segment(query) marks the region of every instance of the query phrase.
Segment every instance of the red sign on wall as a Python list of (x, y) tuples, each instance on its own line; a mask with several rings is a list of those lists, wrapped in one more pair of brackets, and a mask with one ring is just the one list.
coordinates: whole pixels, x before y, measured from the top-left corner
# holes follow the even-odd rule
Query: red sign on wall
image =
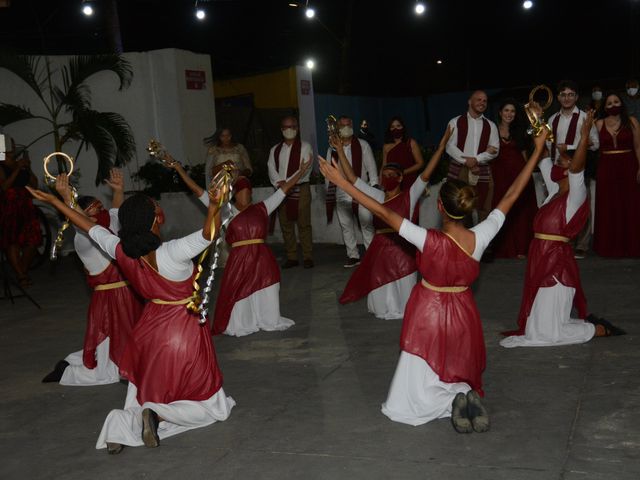
[(197, 70), (185, 70), (186, 85), (187, 89), (202, 90), (206, 88), (205, 71)]

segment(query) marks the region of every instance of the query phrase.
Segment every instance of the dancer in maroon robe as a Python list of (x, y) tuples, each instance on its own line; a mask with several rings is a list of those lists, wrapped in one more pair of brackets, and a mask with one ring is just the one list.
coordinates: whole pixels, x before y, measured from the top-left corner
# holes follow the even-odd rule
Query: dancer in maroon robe
[[(77, 230), (74, 239), (74, 248), (84, 267), (87, 281), (92, 293), (88, 310), (83, 350), (69, 354), (65, 359), (58, 362), (53, 371), (42, 380), (44, 383), (59, 381), (61, 385), (74, 386), (102, 385), (119, 382), (120, 378), (118, 366), (132, 330), (142, 311), (142, 301), (130, 287), (117, 266), (83, 231)], [(122, 175), (119, 170), (113, 169), (107, 182), (113, 191), (112, 209), (107, 211), (100, 200), (89, 196), (83, 196), (78, 199), (77, 211), (85, 215), (93, 222), (116, 233), (119, 229), (117, 210), (124, 200)], [(66, 176), (61, 176), (56, 183), (56, 189), (66, 204), (71, 204), (72, 193)]]
[[(518, 320), (518, 330), (503, 333), (508, 337), (500, 342), (502, 346), (509, 348), (521, 346), (550, 346), (583, 343), (595, 336), (619, 335), (625, 333), (603, 319), (587, 314), (587, 304), (580, 280), (578, 267), (569, 241), (581, 231), (587, 221), (589, 209), (584, 181), (584, 171), (590, 130), (593, 124), (593, 112), (589, 112), (581, 128), (581, 137), (573, 158), (567, 157), (566, 148), (559, 148), (560, 164), (551, 166), (550, 158), (544, 159), (540, 167), (549, 191), (549, 196), (534, 218), (534, 238), (530, 245), (522, 299)], [(577, 310), (579, 319), (573, 319), (570, 315), (572, 306)]]
[[(404, 239), (380, 218), (374, 217), (373, 223), (376, 230), (376, 234), (361, 263), (351, 276), (339, 301), (343, 304), (355, 301), (367, 295), (367, 305), (370, 312), (380, 319), (395, 319), (402, 318), (409, 295), (417, 280), (415, 254), (415, 247)], [(347, 179), (357, 188), (403, 217), (417, 223), (418, 212), (417, 203), (424, 190), (444, 151), (450, 132), (448, 129), (438, 148), (433, 154), (427, 167), (408, 189), (402, 190), (403, 169), (400, 165), (393, 163), (383, 164), (381, 172), (381, 182), (384, 192), (369, 186), (355, 175), (343, 151), (341, 142), (333, 140), (330, 145), (336, 149), (340, 162), (340, 166)]]
[(415, 286), (406, 308), (401, 339), (401, 355), (387, 400), (381, 410), (392, 420), (413, 425), (423, 424), (432, 420), (451, 416), (454, 427), (459, 433), (482, 432), (489, 430), (489, 417), (480, 399), (482, 392), (481, 376), (485, 365), (485, 348), (479, 315), (469, 287), (479, 273), (478, 263), (483, 252), (504, 221), (504, 217), (525, 187), (542, 152), (546, 134), (535, 139), (536, 150), (499, 204), (484, 221), (468, 231), (461, 222), (473, 209), (476, 197), (474, 189), (457, 180), (449, 180), (441, 188), (437, 207), (443, 216), (443, 231), (422, 229), (358, 190), (342, 177), (338, 169), (321, 160), (320, 167), (323, 174), (346, 191), (362, 205), (369, 209), (419, 249), (418, 268), (423, 277), (421, 284)]
[(618, 94), (608, 94), (603, 101), (605, 117), (596, 123), (600, 140), (600, 157), (597, 170), (597, 193), (595, 198), (594, 239), (593, 249), (598, 255), (606, 257), (640, 257), (640, 125), (634, 117), (629, 116)]
[(191, 260), (210, 244), (214, 219), (217, 231), (220, 225), (219, 204), (226, 192), (216, 192), (205, 219), (204, 228), (180, 239), (164, 243), (160, 240), (158, 219), (162, 214), (153, 200), (143, 194), (136, 194), (125, 201), (118, 212), (121, 228), (119, 237), (92, 222), (51, 195), (30, 189), (36, 198), (51, 204), (91, 237), (110, 257), (116, 260), (120, 269), (136, 291), (148, 301), (139, 320), (135, 326), (120, 363), (121, 374), (130, 381), (124, 409), (110, 411), (95, 448), (107, 448), (109, 453), (120, 453), (124, 445), (157, 447), (162, 439), (190, 429), (204, 426), (227, 418), (235, 402), (222, 390), (222, 376), (217, 363), (208, 327), (199, 323), (199, 316), (188, 309), (187, 305), (193, 301), (193, 286), (195, 270)]
[[(280, 271), (271, 249), (265, 244), (269, 228), (269, 215), (277, 209), (290, 191), (311, 166), (311, 161), (301, 163), (300, 168), (268, 198), (256, 204), (252, 203), (251, 184), (246, 177), (239, 177), (233, 186), (233, 217), (226, 228), (225, 239), (231, 249), (224, 272), (216, 304), (213, 326), (213, 333), (240, 336), (248, 335), (262, 329), (270, 331), (286, 329), (293, 325), (293, 321), (280, 315), (279, 291), (280, 285)], [(169, 157), (169, 164), (205, 205), (209, 206), (209, 198), (206, 192), (189, 177), (178, 161)]]

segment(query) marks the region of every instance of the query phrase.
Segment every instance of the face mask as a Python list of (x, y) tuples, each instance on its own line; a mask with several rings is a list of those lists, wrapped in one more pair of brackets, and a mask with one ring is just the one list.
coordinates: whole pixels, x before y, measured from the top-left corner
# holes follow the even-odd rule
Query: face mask
[(404, 128), (398, 128), (400, 129), (395, 129), (391, 130), (391, 133), (394, 139), (401, 138), (404, 134)]
[(339, 129), (339, 133), (341, 138), (349, 138), (353, 136), (353, 128), (350, 126), (344, 126)]
[(620, 114), (622, 110), (622, 106), (620, 105), (615, 105), (617, 106), (612, 106), (604, 109), (608, 116), (609, 115), (613, 116), (618, 115)]
[(362, 127), (360, 130), (361, 133), (366, 135), (368, 133), (369, 129), (365, 127)]
[(551, 180), (556, 183), (566, 178), (566, 172), (568, 169), (563, 168), (557, 165), (553, 165), (551, 171)]
[(108, 229), (110, 225), (110, 216), (108, 211), (104, 209), (101, 209), (95, 216), (97, 225), (98, 225), (104, 228)]
[(634, 88), (628, 88), (627, 91), (628, 95), (633, 97), (634, 96), (638, 93), (638, 88), (636, 87), (632, 87)]
[(287, 128), (281, 131), (284, 138), (288, 140), (292, 140), (296, 138), (297, 134), (297, 129), (289, 128)]
[(602, 91), (593, 91), (592, 94), (592, 99), (595, 101), (600, 101), (602, 98)]
[(383, 190), (388, 191), (393, 191), (401, 182), (400, 177), (391, 177), (383, 176), (381, 179), (381, 184), (383, 188)]

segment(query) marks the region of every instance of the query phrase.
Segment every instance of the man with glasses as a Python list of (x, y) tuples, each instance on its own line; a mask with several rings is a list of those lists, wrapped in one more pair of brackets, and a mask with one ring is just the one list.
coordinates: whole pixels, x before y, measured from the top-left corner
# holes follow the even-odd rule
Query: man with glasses
[[(560, 105), (560, 110), (550, 117), (548, 122), (552, 129), (555, 140), (555, 144), (547, 143), (554, 164), (558, 162), (561, 154), (571, 156), (576, 149), (580, 139), (580, 133), (582, 125), (586, 117), (586, 113), (577, 107), (578, 97), (576, 83), (570, 80), (562, 80), (557, 87), (557, 98)], [(584, 258), (591, 236), (591, 224), (592, 220), (590, 216), (585, 227), (576, 239), (575, 252), (576, 258)], [(595, 125), (590, 129), (589, 140), (589, 150), (596, 151), (599, 147), (599, 136)], [(587, 192), (590, 190), (587, 182)]]
[[(309, 169), (299, 180), (295, 187), (290, 190), (285, 200), (278, 209), (279, 221), (283, 236), (287, 259), (282, 265), (283, 269), (299, 266), (295, 228), (297, 224), (303, 255), (303, 268), (312, 268), (314, 265), (312, 257), (311, 195), (309, 180), (311, 169)], [(281, 121), (281, 133), (284, 140), (272, 147), (269, 154), (268, 163), (269, 178), (274, 188), (278, 189), (291, 177), (297, 173), (303, 162), (312, 161), (312, 150), (310, 144), (300, 139), (297, 119), (293, 116), (286, 116)]]

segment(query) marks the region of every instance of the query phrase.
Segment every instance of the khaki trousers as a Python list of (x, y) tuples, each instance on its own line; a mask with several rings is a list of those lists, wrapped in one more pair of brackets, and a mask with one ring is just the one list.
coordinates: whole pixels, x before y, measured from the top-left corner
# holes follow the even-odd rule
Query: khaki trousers
[(300, 195), (298, 209), (298, 217), (297, 221), (291, 221), (287, 218), (286, 211), (286, 199), (281, 205), (278, 212), (279, 220), (284, 242), (287, 259), (294, 260), (298, 259), (296, 234), (295, 227), (297, 225), (304, 260), (312, 260), (312, 237), (311, 214), (311, 194), (309, 183), (300, 185)]

